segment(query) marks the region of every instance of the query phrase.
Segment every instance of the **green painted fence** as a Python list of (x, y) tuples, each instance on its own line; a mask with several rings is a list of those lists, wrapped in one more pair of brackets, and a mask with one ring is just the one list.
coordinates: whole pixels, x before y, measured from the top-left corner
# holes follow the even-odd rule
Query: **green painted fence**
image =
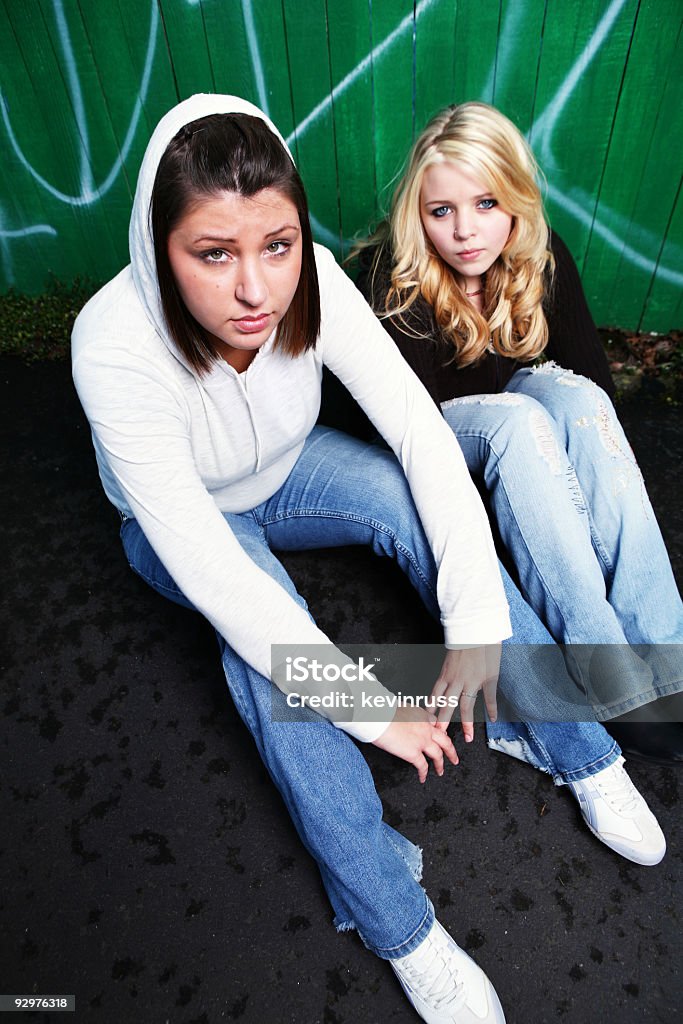
[(659, 331), (682, 327), (683, 209), (680, 190), (683, 130), (682, 0), (327, 0), (0, 0), (0, 291), (12, 285), (29, 292), (40, 291), (51, 274), (68, 281), (78, 274), (105, 281), (127, 262), (127, 224), (137, 171), (150, 130), (169, 106), (196, 91), (240, 93), (266, 109), (291, 144), (308, 190), (316, 236), (340, 254), (379, 216), (411, 142), (431, 114), (450, 102), (479, 98), (499, 106), (529, 137), (546, 176), (548, 215), (576, 256), (595, 318), (600, 324)]

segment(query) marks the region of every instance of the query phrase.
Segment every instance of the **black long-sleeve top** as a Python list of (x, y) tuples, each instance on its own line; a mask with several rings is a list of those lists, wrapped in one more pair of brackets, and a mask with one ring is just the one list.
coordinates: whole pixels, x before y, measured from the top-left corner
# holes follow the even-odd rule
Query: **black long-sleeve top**
[[(384, 318), (381, 322), (437, 404), (454, 398), (477, 394), (501, 392), (516, 370), (527, 364), (489, 351), (475, 364), (460, 369), (455, 362), (453, 344), (443, 337), (427, 301), (419, 296), (404, 318), (409, 328), (397, 317)], [(544, 304), (550, 337), (544, 354), (563, 367), (590, 378), (612, 397), (614, 389), (606, 356), (587, 304), (576, 265), (565, 243), (553, 231), (550, 244), (557, 265)], [(390, 254), (383, 255), (376, 270), (372, 270), (376, 250), (370, 249), (362, 253), (360, 273), (356, 283), (376, 312), (384, 309), (385, 298), (390, 286), (391, 263)], [(427, 337), (413, 337), (409, 331), (411, 326)]]

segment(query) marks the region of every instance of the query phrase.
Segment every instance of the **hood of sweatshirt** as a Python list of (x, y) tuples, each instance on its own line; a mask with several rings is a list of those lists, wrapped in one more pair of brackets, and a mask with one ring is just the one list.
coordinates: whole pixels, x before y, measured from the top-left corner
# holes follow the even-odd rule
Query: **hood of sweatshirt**
[(280, 141), (291, 157), (291, 153), (280, 133), (264, 112), (248, 101), (232, 95), (208, 94), (196, 94), (171, 109), (158, 123), (147, 146), (138, 177), (129, 231), (129, 244), (132, 276), (138, 296), (147, 316), (170, 351), (188, 369), (194, 372), (178, 350), (168, 334), (162, 310), (157, 275), (151, 221), (151, 200), (153, 187), (159, 163), (167, 147), (175, 135), (187, 124), (210, 114), (241, 113), (261, 118)]

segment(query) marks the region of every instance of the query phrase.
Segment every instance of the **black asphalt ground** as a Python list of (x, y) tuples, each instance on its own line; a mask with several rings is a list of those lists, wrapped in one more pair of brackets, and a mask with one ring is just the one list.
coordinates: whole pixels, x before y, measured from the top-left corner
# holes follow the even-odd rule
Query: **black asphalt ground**
[[(366, 952), (356, 934), (336, 934), (316, 868), (302, 847), (227, 695), (211, 629), (196, 616), (163, 601), (131, 574), (119, 547), (116, 516), (100, 492), (89, 436), (64, 362), (27, 366), (7, 357), (0, 360), (3, 391), (5, 580), (2, 597), (5, 616), (2, 695), (0, 869), (0, 993), (13, 994), (76, 994), (76, 1014), (27, 1013), (24, 1019), (115, 1024), (287, 1024), (379, 1024), (417, 1021), (387, 965)], [(412, 769), (372, 748), (366, 748), (389, 821), (425, 849), (424, 883), (444, 924), (489, 973), (512, 1024), (637, 1024), (681, 1019), (681, 822), (677, 771), (633, 764), (630, 771), (663, 825), (670, 847), (661, 866), (644, 869), (617, 857), (588, 833), (571, 796), (537, 771), (486, 749), (481, 731), (458, 767), (420, 787)], [(417, 642), (434, 639), (434, 628), (397, 570), (363, 551), (349, 549), (287, 556), (286, 563), (322, 628), (342, 642)], [(676, 410), (642, 398), (621, 409), (639, 459), (680, 577), (683, 566), (683, 519), (680, 508), (682, 439)]]

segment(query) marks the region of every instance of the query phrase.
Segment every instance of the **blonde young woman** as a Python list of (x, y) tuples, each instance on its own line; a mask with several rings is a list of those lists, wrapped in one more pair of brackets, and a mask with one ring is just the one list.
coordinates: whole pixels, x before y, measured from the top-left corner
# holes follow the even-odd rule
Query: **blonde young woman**
[[(429, 123), (415, 144), (394, 195), (390, 217), (361, 252), (361, 274), (357, 282), (410, 365), (420, 377), (458, 439), (471, 472), (484, 480), (500, 533), (519, 574), (522, 590), (557, 642), (569, 644), (568, 656), (600, 719), (607, 720), (631, 712), (634, 720), (610, 726), (626, 751), (653, 761), (678, 764), (683, 757), (682, 726), (666, 719), (678, 717), (667, 696), (681, 692), (680, 644), (683, 640), (683, 610), (665, 547), (639, 470), (610, 400), (613, 389), (607, 362), (584, 297), (577, 269), (565, 244), (546, 224), (532, 151), (511, 121), (489, 105), (472, 102), (446, 108)], [(651, 725), (642, 724), (640, 717), (660, 719)], [(543, 365), (527, 365), (544, 355)]]

